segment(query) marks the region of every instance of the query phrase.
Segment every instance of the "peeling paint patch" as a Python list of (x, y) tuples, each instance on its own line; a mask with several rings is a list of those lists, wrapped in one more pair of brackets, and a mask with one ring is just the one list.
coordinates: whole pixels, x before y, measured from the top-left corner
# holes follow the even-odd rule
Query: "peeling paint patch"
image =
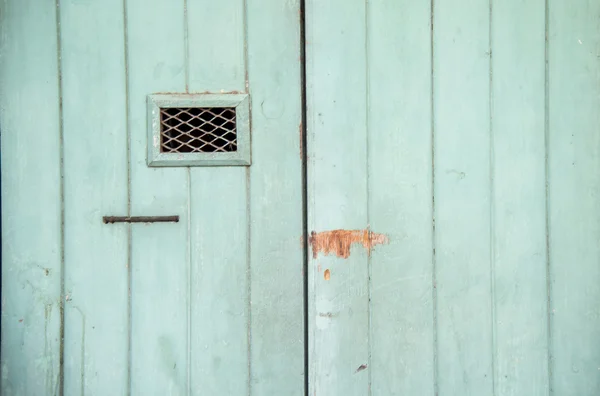
[(326, 269), (324, 273), (324, 278), (326, 281), (330, 280), (330, 270), (328, 269)]
[(353, 244), (361, 244), (367, 251), (369, 255), (374, 246), (382, 244), (388, 243), (388, 238), (383, 234), (373, 233), (368, 229), (363, 230), (340, 230), (326, 231), (317, 233), (313, 231), (309, 239), (313, 254), (315, 260), (321, 251), (324, 255), (334, 254), (342, 258), (348, 258), (350, 254), (350, 249)]

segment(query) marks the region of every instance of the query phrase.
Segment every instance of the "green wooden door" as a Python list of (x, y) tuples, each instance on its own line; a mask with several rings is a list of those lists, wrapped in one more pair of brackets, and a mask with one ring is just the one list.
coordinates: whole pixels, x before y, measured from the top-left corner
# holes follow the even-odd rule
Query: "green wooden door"
[[(183, 0), (62, 0), (58, 1), (10, 0), (2, 2), (2, 202), (3, 216), (2, 395), (237, 395), (304, 394), (304, 332), (302, 219), (301, 94), (299, 1)], [(199, 93), (208, 97), (235, 92), (248, 94), (251, 98), (252, 166), (148, 167), (148, 160), (147, 95), (159, 93)], [(179, 216), (179, 223), (103, 224), (103, 216), (175, 216)]]
[(308, 270), (309, 326), (309, 395), (600, 395), (600, 386), (600, 111), (600, 2), (595, 0), (557, 1), (518, 1), (306, 0), (306, 12), (308, 180), (308, 229), (313, 232)]
[[(596, 0), (547, 1), (269, 0), (56, 0), (5, 0), (1, 3), (0, 114), (2, 173), (2, 277), (1, 390), (3, 395), (549, 395), (600, 395), (600, 204), (600, 73), (600, 5)], [(169, 94), (188, 99), (248, 95), (250, 101), (251, 165), (199, 166), (174, 157), (170, 167), (149, 165), (152, 140), (146, 101), (153, 94)], [(103, 216), (178, 216), (178, 222), (104, 224)]]

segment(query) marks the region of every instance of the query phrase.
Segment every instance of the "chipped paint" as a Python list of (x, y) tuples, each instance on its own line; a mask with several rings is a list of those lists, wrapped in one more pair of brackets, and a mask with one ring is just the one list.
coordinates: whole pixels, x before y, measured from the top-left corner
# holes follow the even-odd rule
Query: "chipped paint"
[(331, 280), (330, 279), (330, 270), (328, 269), (326, 269), (324, 273), (324, 279), (327, 281)]
[(326, 255), (335, 254), (337, 257), (346, 258), (350, 257), (350, 249), (353, 244), (361, 244), (367, 251), (369, 255), (374, 246), (382, 244), (388, 243), (388, 239), (386, 235), (371, 232), (368, 228), (364, 230), (340, 230), (326, 231), (317, 233), (313, 231), (309, 240), (312, 250), (314, 259), (316, 259), (319, 253)]

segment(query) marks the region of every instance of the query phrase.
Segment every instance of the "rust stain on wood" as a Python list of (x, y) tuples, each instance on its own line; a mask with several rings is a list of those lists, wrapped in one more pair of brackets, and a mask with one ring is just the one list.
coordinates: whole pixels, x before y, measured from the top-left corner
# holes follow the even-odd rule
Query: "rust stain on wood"
[(324, 255), (334, 254), (342, 258), (348, 258), (350, 254), (350, 249), (353, 244), (361, 244), (367, 251), (369, 255), (374, 246), (387, 243), (389, 239), (383, 234), (373, 233), (368, 229), (363, 230), (340, 230), (326, 231), (317, 233), (313, 231), (309, 239), (313, 254), (315, 260), (321, 251)]

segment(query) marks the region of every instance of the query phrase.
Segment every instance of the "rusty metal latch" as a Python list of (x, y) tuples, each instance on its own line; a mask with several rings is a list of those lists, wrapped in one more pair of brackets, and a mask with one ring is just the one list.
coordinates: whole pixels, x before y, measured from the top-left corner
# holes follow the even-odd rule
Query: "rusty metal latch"
[(125, 223), (151, 223), (162, 222), (160, 223), (169, 222), (179, 222), (179, 216), (104, 216), (103, 219), (104, 224)]

